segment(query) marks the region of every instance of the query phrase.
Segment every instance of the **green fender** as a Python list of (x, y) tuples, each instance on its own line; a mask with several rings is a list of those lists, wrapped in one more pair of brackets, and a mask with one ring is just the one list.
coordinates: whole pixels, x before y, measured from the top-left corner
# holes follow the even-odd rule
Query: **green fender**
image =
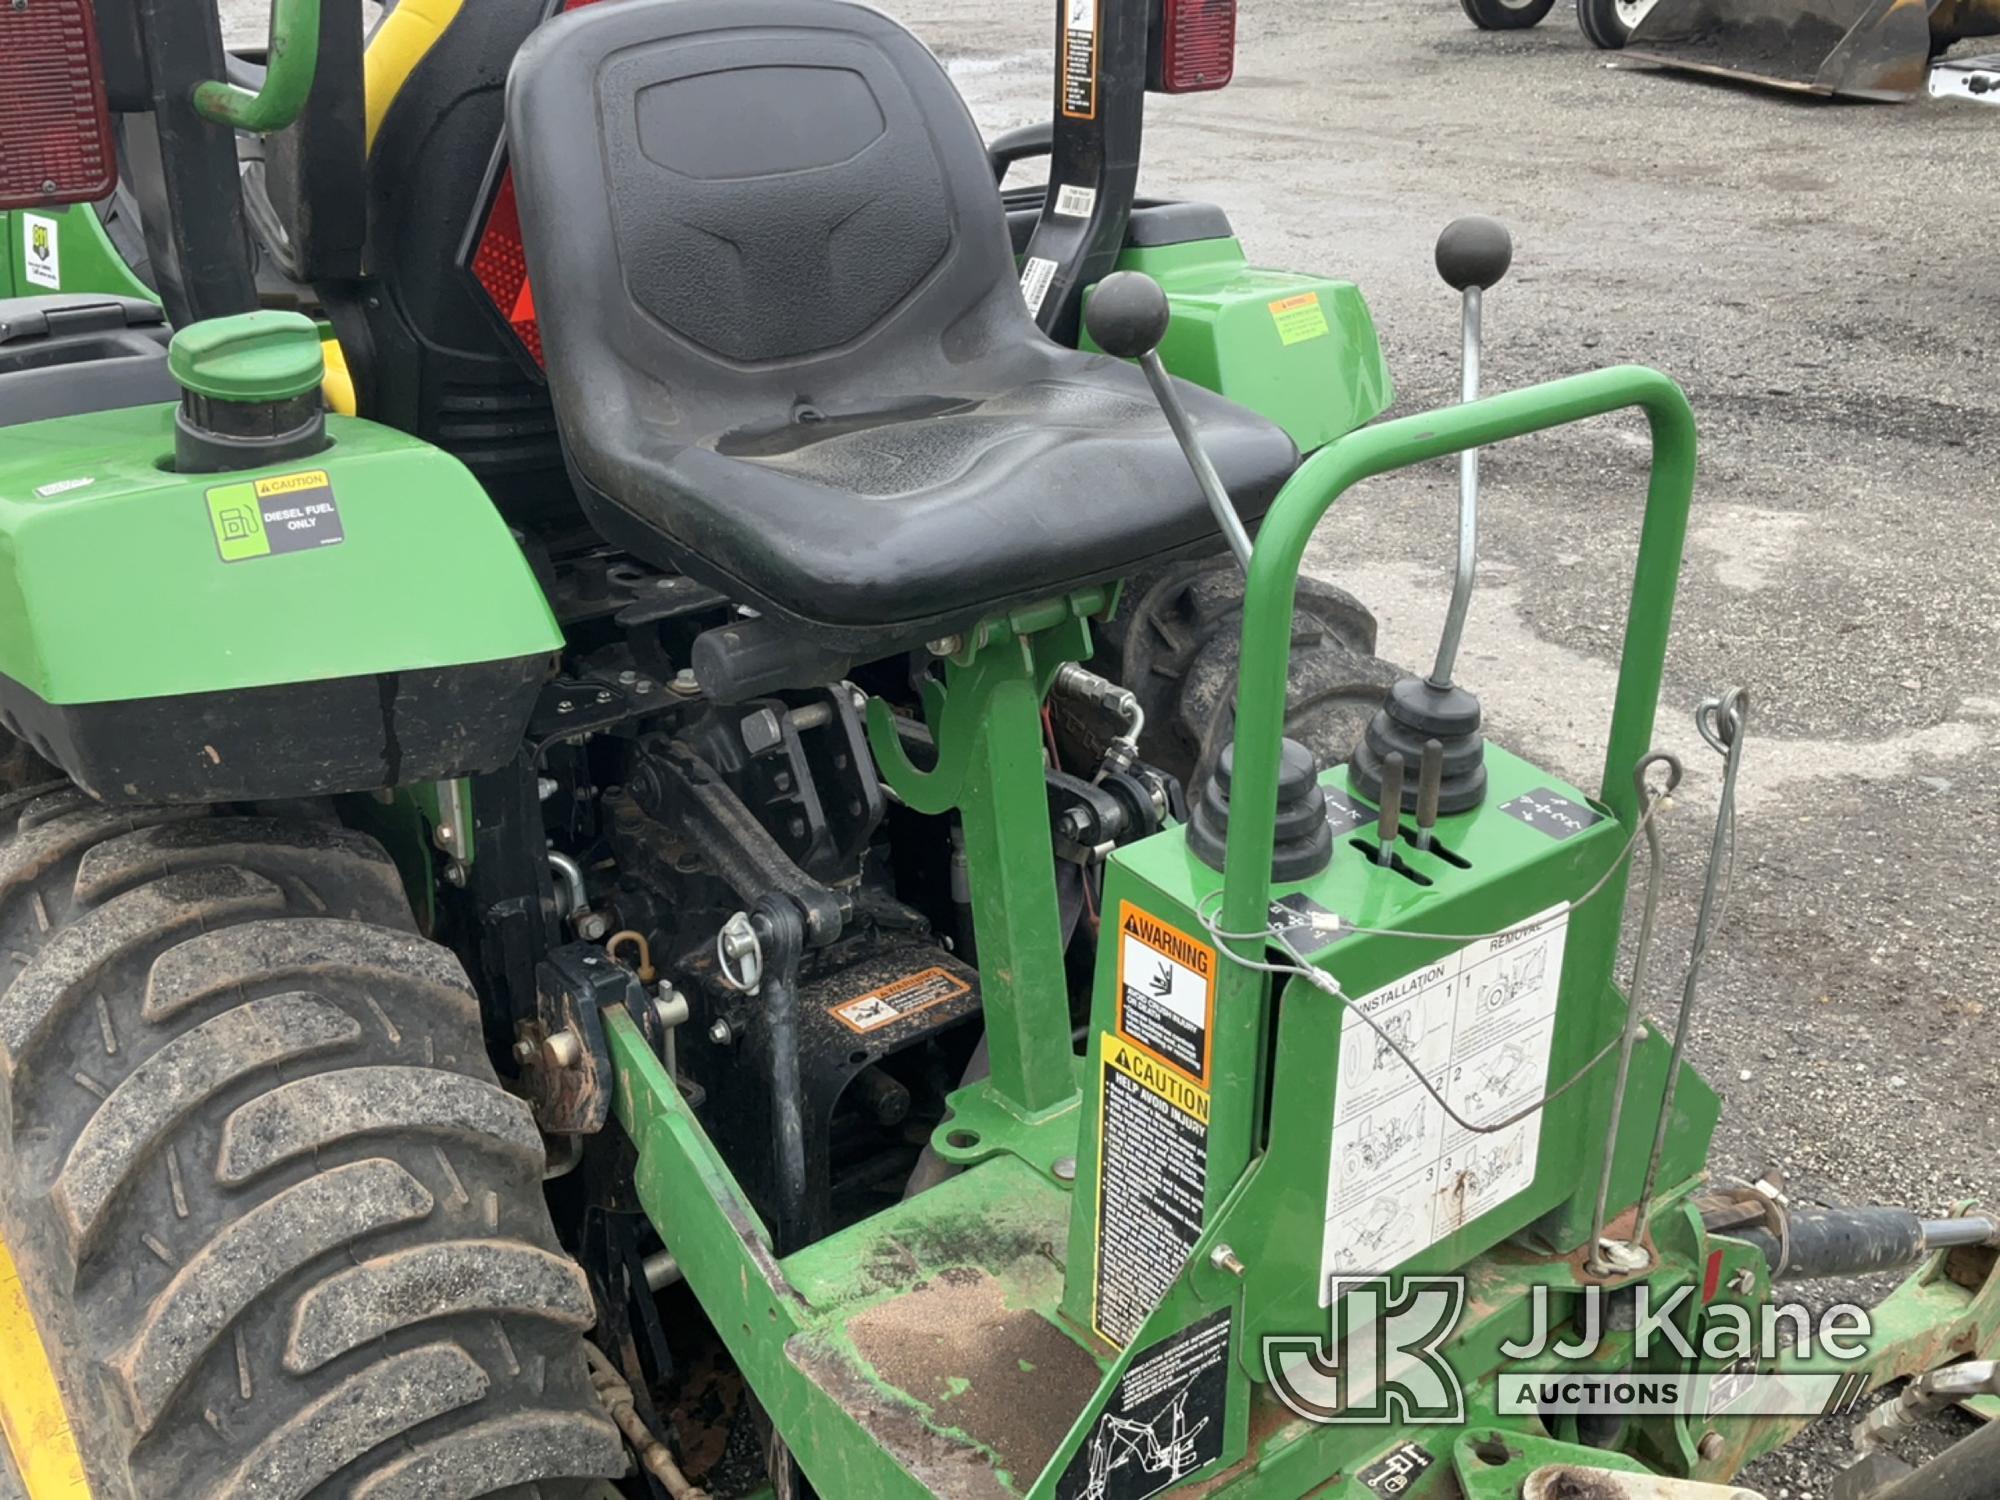
[(173, 473), (173, 406), (160, 404), (0, 428), (0, 719), (99, 797), (207, 800), (349, 791), (471, 773), (511, 759), (562, 635), (525, 558), (477, 480), (453, 457), (411, 436), (361, 419), (328, 417), (329, 447), (310, 458), (227, 475)]

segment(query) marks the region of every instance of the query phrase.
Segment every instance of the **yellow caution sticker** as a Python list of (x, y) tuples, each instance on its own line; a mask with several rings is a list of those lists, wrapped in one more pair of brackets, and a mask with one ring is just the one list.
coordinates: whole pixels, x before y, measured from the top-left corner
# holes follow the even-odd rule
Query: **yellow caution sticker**
[(89, 1500), (90, 1493), (80, 1454), (70, 1429), (58, 1382), (45, 1354), (18, 1272), (4, 1242), (0, 1242), (0, 1373), (0, 1426), (29, 1500)]
[(1178, 1277), (1201, 1232), (1204, 1210), (1210, 1093), (1140, 1047), (1112, 1033), (1100, 1033), (1101, 1096), (1098, 1126), (1097, 1226), (1092, 1322), (1100, 1336), (1115, 1344), (1128, 1344)]
[(1326, 335), (1329, 331), (1329, 325), (1317, 293), (1307, 292), (1270, 302), (1268, 307), (1273, 317), (1281, 342), (1286, 346)]
[(1121, 902), (1119, 923), (1117, 1028), (1122, 1037), (1200, 1085), (1208, 1084), (1217, 954), (1212, 946), (1128, 902)]

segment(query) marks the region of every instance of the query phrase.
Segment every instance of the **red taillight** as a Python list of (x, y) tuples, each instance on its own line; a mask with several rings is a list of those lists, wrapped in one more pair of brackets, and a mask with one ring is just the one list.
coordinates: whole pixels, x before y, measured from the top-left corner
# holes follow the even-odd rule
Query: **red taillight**
[(109, 194), (117, 181), (116, 155), (101, 69), (91, 0), (34, 0), (30, 4), (0, 3), (0, 101), (4, 101), (5, 119), (0, 125), (0, 209), (30, 208), (96, 200)]
[(1237, 0), (1164, 0), (1155, 36), (1149, 88), (1171, 94), (1215, 90), (1227, 85), (1233, 76)]

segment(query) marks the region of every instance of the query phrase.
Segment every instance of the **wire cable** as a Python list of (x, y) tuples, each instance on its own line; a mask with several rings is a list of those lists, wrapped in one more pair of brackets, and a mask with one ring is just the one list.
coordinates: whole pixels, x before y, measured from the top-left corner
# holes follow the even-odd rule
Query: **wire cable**
[[(1283, 933), (1273, 925), (1260, 932), (1235, 933), (1223, 930), (1211, 908), (1221, 890), (1210, 892), (1196, 904), (1196, 917), (1228, 961), (1257, 972), (1301, 978), (1346, 1005), (1348, 1014), (1359, 1018), (1408, 1070), (1452, 1122), (1474, 1134), (1496, 1134), (1541, 1111), (1573, 1089), (1622, 1045), (1624, 1029), (1565, 1080), (1525, 1107), (1497, 1121), (1477, 1123), (1458, 1113), (1389, 1031), (1355, 1005), (1333, 976), (1308, 964), (1244, 957), (1228, 945), (1232, 942), (1255, 942), (1283, 946)], [(1338, 920), (1333, 932), (1463, 943), (1483, 941), (1533, 930), (1550, 919), (1538, 916), (1489, 933), (1456, 934), (1358, 926)], [(1603, 891), (1618, 871), (1630, 863), (1639, 841), (1671, 798), (1664, 791), (1651, 796), (1624, 847), (1596, 882), (1565, 909), (1572, 913)], [(1653, 876), (1649, 868), (1647, 883), (1650, 892)]]

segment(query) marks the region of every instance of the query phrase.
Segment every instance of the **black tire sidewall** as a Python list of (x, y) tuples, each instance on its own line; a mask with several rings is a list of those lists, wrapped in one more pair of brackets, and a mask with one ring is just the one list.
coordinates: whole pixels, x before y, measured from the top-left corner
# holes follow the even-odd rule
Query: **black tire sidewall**
[(1619, 16), (1615, 0), (1576, 0), (1579, 26), (1586, 38), (1595, 46), (1603, 50), (1622, 50), (1631, 37), (1632, 31)]
[(1502, 0), (1460, 0), (1461, 6), (1468, 18), (1482, 30), (1525, 30), (1539, 25), (1553, 9), (1555, 0), (1534, 0), (1527, 5), (1510, 6)]

